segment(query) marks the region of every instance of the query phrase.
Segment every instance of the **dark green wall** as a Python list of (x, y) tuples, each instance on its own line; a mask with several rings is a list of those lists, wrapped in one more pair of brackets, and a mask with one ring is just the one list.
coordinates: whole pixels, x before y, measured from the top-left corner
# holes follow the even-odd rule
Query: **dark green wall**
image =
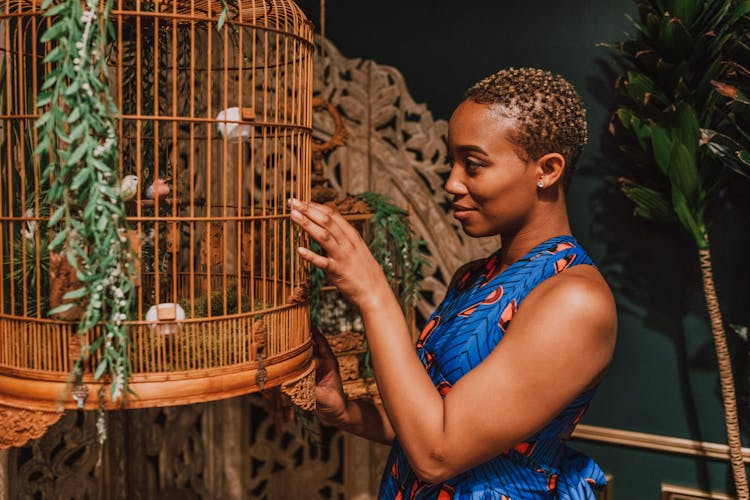
[[(595, 44), (620, 40), (624, 32), (633, 30), (624, 14), (636, 12), (632, 0), (569, 0), (440, 2), (424, 0), (364, 2), (327, 1), (326, 34), (347, 57), (362, 57), (400, 69), (414, 99), (427, 104), (437, 118), (447, 119), (469, 85), (500, 68), (510, 66), (537, 66), (561, 73), (579, 89), (588, 111), (590, 140), (571, 190), (569, 204), (575, 236), (589, 249), (615, 292), (619, 308), (619, 339), (614, 363), (583, 423), (723, 443), (725, 438), (714, 354), (703, 304), (695, 248), (680, 232), (632, 218), (632, 208), (619, 192), (615, 180), (627, 168), (605, 130), (613, 100), (609, 51)], [(657, 499), (661, 481), (730, 492), (731, 478), (724, 464), (631, 449), (575, 442), (575, 446), (591, 454), (614, 479), (616, 499)], [(727, 191), (728, 201), (715, 210), (712, 236), (718, 289), (727, 321), (748, 324), (748, 281), (750, 274), (746, 263), (750, 206), (747, 200), (750, 182), (736, 176)], [(740, 388), (743, 421), (747, 421), (745, 346), (732, 336)], [(318, 25), (319, 0), (305, 0), (298, 3)]]

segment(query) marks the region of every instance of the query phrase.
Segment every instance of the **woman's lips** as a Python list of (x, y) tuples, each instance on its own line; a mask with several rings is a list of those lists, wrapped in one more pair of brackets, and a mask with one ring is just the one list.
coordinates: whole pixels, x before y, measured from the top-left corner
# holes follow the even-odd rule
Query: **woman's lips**
[(453, 205), (452, 208), (454, 212), (454, 218), (461, 220), (465, 219), (471, 215), (469, 214), (475, 210), (470, 208), (457, 205)]

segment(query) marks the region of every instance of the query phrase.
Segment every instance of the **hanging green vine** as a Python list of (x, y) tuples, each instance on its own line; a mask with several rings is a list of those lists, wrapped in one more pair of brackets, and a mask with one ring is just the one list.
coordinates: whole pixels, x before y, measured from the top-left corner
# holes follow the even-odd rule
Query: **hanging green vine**
[[(66, 303), (50, 311), (50, 315), (62, 313), (78, 305), (85, 307), (78, 326), (79, 336), (92, 329), (95, 333), (90, 345), (84, 346), (74, 369), (79, 378), (88, 354), (99, 351), (101, 360), (95, 370), (94, 378), (108, 383), (110, 399), (116, 402), (127, 396), (130, 371), (128, 355), (128, 338), (124, 324), (133, 299), (133, 285), (130, 280), (132, 260), (127, 237), (124, 205), (119, 190), (117, 136), (115, 130), (115, 118), (119, 113), (108, 90), (106, 61), (103, 56), (108, 37), (114, 34), (108, 18), (113, 0), (101, 4), (96, 0), (64, 0), (57, 3), (45, 0), (41, 8), (51, 23), (40, 40), (51, 45), (43, 62), (52, 68), (46, 74), (36, 105), (45, 110), (36, 123), (40, 138), (35, 154), (51, 158), (43, 176), (51, 180), (46, 201), (53, 208), (48, 227), (56, 234), (49, 246), (50, 252), (62, 252), (73, 267), (81, 286), (65, 295)], [(100, 439), (105, 439), (103, 426), (99, 425)]]
[[(416, 303), (419, 291), (418, 283), (421, 278), (421, 267), (425, 262), (421, 248), (424, 242), (415, 235), (406, 211), (392, 204), (387, 197), (373, 192), (365, 192), (354, 196), (366, 203), (373, 215), (370, 220), (371, 238), (368, 246), (374, 257), (383, 269), (388, 281), (394, 286), (403, 307), (413, 307)], [(326, 279), (321, 269), (314, 267), (310, 271), (311, 295), (311, 319), (316, 322), (320, 304), (320, 291)], [(320, 246), (311, 241), (311, 251), (320, 252)]]
[(426, 262), (420, 249), (422, 242), (414, 233), (406, 211), (392, 204), (385, 196), (371, 192), (366, 192), (355, 196), (367, 204), (373, 213), (373, 217), (370, 221), (372, 236), (369, 247), (377, 262), (381, 264), (388, 280), (392, 283), (398, 278), (399, 297), (404, 307), (412, 307), (416, 304), (419, 290), (420, 268)]

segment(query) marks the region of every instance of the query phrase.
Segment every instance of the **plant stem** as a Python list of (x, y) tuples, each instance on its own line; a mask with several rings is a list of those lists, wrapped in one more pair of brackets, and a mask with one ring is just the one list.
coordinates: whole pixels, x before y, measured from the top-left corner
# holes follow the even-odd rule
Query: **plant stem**
[(723, 323), (713, 278), (710, 248), (699, 249), (699, 255), (705, 299), (709, 315), (714, 342), (717, 356), (727, 432), (727, 437), (737, 496), (739, 500), (748, 500), (749, 495), (739, 427), (734, 380), (729, 352)]

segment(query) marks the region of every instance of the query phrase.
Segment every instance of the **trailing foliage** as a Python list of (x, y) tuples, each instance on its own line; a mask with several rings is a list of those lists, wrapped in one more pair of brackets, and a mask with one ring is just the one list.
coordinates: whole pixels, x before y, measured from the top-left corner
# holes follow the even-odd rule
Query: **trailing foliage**
[(731, 166), (747, 173), (748, 136), (732, 125), (739, 123), (738, 110), (747, 111), (740, 95), (732, 102), (733, 110), (725, 105), (726, 98), (716, 91), (721, 88), (720, 81), (732, 72), (748, 76), (744, 67), (725, 59), (732, 54), (747, 56), (746, 33), (742, 32), (750, 6), (750, 1), (636, 0), (640, 18), (634, 21), (636, 35), (619, 44), (617, 49), (624, 72), (615, 85), (621, 98), (611, 130), (621, 144), (621, 149), (633, 161), (633, 171), (621, 183), (624, 194), (634, 202), (636, 215), (655, 220), (678, 220), (702, 250), (707, 248), (706, 212), (725, 179), (720, 167), (731, 157)]
[[(133, 299), (133, 285), (130, 280), (132, 259), (127, 238), (124, 205), (119, 192), (117, 135), (114, 121), (118, 111), (109, 93), (106, 62), (103, 56), (112, 27), (108, 20), (112, 0), (101, 4), (96, 0), (64, 0), (56, 3), (46, 0), (41, 7), (51, 23), (40, 42), (49, 44), (44, 63), (49, 65), (36, 105), (44, 110), (36, 123), (40, 138), (34, 154), (49, 157), (50, 161), (42, 177), (52, 179), (46, 202), (53, 208), (48, 227), (56, 233), (49, 246), (49, 252), (62, 252), (75, 270), (81, 287), (68, 293), (64, 298), (87, 304), (78, 326), (79, 335), (101, 323), (102, 334), (83, 350), (75, 370), (80, 374), (82, 361), (92, 352), (99, 351), (101, 360), (94, 373), (94, 379), (108, 381), (111, 400), (118, 401), (127, 394), (130, 369), (128, 356), (129, 342), (124, 324)], [(70, 309), (76, 305), (70, 301), (49, 312), (52, 316)]]
[[(373, 215), (370, 220), (371, 238), (368, 246), (375, 259), (381, 266), (389, 282), (397, 293), (403, 306), (412, 307), (417, 301), (421, 276), (421, 267), (425, 262), (421, 249), (424, 242), (415, 235), (406, 211), (392, 204), (385, 196), (370, 191), (355, 196), (366, 203)], [(311, 318), (316, 322), (319, 309), (321, 288), (324, 282), (324, 272), (314, 266), (310, 273), (311, 291)], [(311, 250), (318, 253), (322, 250), (315, 242), (311, 242)]]
[[(312, 323), (317, 323), (320, 309), (321, 297), (321, 291), (325, 281), (325, 275), (323, 270), (315, 266), (311, 266), (309, 279), (310, 283), (310, 315)], [(322, 249), (317, 242), (310, 240), (310, 250), (321, 255)]]
[(385, 196), (371, 192), (366, 192), (356, 196), (365, 202), (373, 213), (370, 223), (372, 233), (369, 247), (377, 262), (382, 266), (388, 280), (392, 283), (398, 278), (399, 298), (404, 306), (411, 307), (416, 303), (419, 290), (420, 268), (425, 262), (420, 249), (422, 241), (417, 238), (413, 230), (406, 211), (392, 204)]

